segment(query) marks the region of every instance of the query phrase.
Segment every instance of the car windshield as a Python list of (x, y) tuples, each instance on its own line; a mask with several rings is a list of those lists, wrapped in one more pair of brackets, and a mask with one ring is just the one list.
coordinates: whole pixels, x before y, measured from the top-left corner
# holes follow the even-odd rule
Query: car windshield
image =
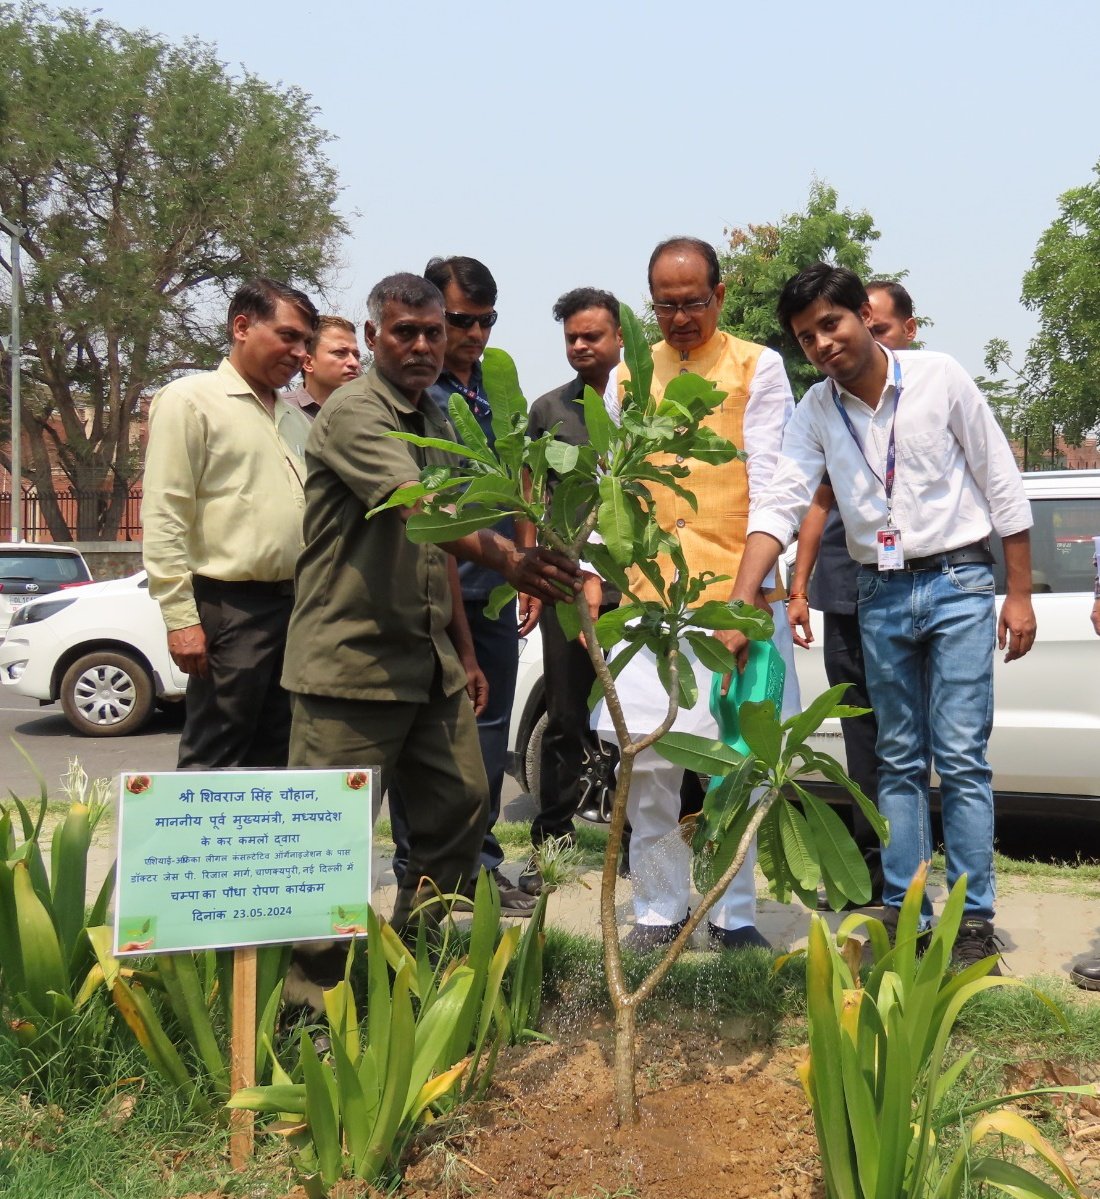
[(82, 559), (78, 555), (59, 553), (28, 553), (20, 551), (0, 551), (0, 580), (23, 581), (29, 580), (44, 583), (75, 583), (88, 581), (90, 576)]
[[(1031, 505), (1034, 522), (1030, 537), (1034, 594), (1090, 592), (1092, 588), (1095, 569), (1093, 562), (1094, 538), (1100, 531), (1100, 501), (1093, 497), (1033, 499)], [(998, 594), (1005, 591), (1003, 552), (998, 539), (994, 537), (995, 577)]]

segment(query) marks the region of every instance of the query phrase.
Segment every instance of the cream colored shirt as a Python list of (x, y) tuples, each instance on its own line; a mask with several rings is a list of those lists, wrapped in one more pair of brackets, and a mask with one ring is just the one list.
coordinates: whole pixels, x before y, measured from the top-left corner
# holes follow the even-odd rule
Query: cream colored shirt
[(199, 623), (191, 580), (193, 573), (225, 581), (282, 581), (291, 579), (302, 542), (305, 467), (303, 450), (311, 425), (302, 412), (277, 397), (273, 416), (230, 363), (224, 358), (217, 370), (172, 381), (154, 397), (150, 411), (142, 509), (144, 562), (152, 596), (158, 600), (169, 631)]

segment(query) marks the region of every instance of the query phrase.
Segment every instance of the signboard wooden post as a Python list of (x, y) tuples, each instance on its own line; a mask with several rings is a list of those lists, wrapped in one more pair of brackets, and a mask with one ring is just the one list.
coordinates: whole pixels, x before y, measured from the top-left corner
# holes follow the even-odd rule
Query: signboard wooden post
[[(365, 933), (370, 899), (373, 797), (379, 784), (377, 768), (349, 770), (318, 770), (125, 773), (121, 776), (117, 825), (118, 847), (114, 937), (115, 956), (234, 948), (230, 1083), (232, 1093), (256, 1084), (257, 945), (347, 938)], [(254, 1114), (237, 1110), (232, 1114), (230, 1152), (233, 1168), (242, 1169), (252, 1153)]]

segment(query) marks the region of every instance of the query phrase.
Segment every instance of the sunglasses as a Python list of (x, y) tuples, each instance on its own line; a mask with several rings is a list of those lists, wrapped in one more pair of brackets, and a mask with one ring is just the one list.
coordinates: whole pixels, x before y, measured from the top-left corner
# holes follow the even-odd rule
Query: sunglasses
[(484, 331), (490, 328), (497, 322), (498, 314), (495, 310), (485, 314), (476, 315), (456, 312), (446, 311), (445, 316), (447, 323), (459, 329), (470, 330), (476, 323)]

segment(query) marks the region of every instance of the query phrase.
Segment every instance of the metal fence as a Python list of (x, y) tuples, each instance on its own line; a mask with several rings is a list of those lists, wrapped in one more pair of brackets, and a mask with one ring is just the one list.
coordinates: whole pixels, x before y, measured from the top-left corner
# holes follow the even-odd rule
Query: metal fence
[[(142, 536), (141, 513), (142, 488), (135, 486), (129, 489), (117, 530), (110, 533), (104, 525), (112, 499), (112, 493), (100, 490), (68, 488), (53, 493), (61, 524), (67, 529), (72, 540), (140, 541)], [(29, 542), (59, 540), (47, 519), (46, 501), (33, 489), (23, 490), (21, 512), (22, 537)], [(10, 540), (12, 535), (12, 493), (0, 491), (0, 540)]]

